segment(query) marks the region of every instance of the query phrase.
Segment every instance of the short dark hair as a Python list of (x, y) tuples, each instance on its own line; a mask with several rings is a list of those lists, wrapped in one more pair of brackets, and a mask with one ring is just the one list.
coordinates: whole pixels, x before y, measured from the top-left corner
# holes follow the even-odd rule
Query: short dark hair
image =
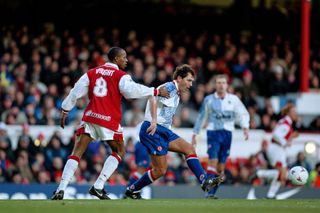
[(114, 61), (116, 57), (120, 55), (122, 51), (123, 51), (125, 50), (119, 47), (111, 47), (108, 52), (107, 55), (109, 60), (112, 62)]
[(188, 74), (189, 72), (193, 77), (195, 74), (195, 73), (191, 66), (186, 64), (184, 64), (182, 65), (177, 67), (173, 74), (173, 78), (175, 81), (178, 77), (179, 75), (181, 78), (185, 78)]
[(225, 74), (219, 74), (214, 77), (214, 82), (218, 81), (216, 80), (219, 79), (225, 79), (227, 82), (228, 84), (228, 76)]

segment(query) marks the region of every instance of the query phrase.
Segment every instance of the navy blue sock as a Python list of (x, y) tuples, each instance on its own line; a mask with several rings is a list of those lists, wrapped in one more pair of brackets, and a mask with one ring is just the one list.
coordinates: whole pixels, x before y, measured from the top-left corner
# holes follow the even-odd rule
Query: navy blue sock
[(142, 189), (144, 187), (150, 184), (154, 181), (151, 174), (151, 170), (150, 170), (146, 172), (145, 172), (143, 176), (138, 180), (136, 181), (128, 187), (130, 189), (128, 190), (134, 191), (138, 191)]
[[(209, 196), (214, 196), (216, 194), (217, 190), (219, 187), (219, 185), (218, 185), (214, 187), (206, 194)], [(210, 171), (208, 171), (208, 177), (214, 177), (212, 178), (218, 177), (218, 174)]]
[(195, 175), (200, 183), (202, 183), (207, 177), (206, 173), (203, 168), (201, 164), (200, 163), (199, 159), (198, 159), (196, 154), (191, 154), (186, 157), (186, 161), (188, 166)]
[(134, 172), (130, 177), (128, 181), (127, 187), (128, 187), (134, 183), (138, 180), (140, 180), (138, 179), (142, 176), (137, 172)]

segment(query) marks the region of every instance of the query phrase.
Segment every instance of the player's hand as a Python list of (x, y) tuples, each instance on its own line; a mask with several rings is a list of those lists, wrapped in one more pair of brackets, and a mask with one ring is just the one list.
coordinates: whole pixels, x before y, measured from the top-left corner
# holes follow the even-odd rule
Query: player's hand
[(151, 122), (151, 123), (147, 130), (146, 131), (148, 134), (153, 136), (155, 134), (157, 126), (157, 123), (155, 122)]
[(170, 97), (170, 93), (168, 91), (165, 86), (163, 86), (159, 88), (158, 91), (158, 96), (165, 97), (165, 98), (169, 98)]
[(60, 118), (60, 125), (63, 129), (64, 127), (66, 118), (68, 115), (68, 111), (62, 109), (61, 111)]
[(243, 129), (244, 139), (247, 140), (249, 139), (249, 129), (245, 128)]
[(191, 143), (193, 147), (196, 147), (197, 143), (196, 139), (196, 135), (194, 134), (192, 137), (192, 142)]

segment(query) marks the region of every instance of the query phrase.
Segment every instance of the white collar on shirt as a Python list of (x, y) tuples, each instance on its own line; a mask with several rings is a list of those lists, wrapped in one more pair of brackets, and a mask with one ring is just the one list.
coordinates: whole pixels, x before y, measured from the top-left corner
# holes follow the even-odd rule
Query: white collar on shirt
[(178, 84), (176, 80), (173, 80), (174, 83), (177, 90), (178, 91), (179, 91)]
[(226, 93), (226, 95), (222, 98), (219, 96), (217, 92), (215, 92), (214, 95), (215, 98), (223, 100), (224, 99), (228, 96), (228, 93)]
[(288, 116), (285, 116), (285, 120), (287, 120), (289, 124), (292, 124), (293, 121), (292, 120), (290, 117), (291, 116), (286, 115)]
[(181, 93), (179, 89), (178, 84), (176, 80), (173, 80), (173, 82), (176, 88), (178, 96), (179, 95), (180, 97)]
[(119, 69), (118, 65), (110, 62), (105, 63), (106, 66), (110, 66), (115, 68), (118, 69)]

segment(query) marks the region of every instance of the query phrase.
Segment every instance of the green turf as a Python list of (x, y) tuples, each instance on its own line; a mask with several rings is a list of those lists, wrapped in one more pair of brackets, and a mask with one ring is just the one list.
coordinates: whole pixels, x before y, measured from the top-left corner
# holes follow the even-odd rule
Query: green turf
[(307, 199), (273, 200), (255, 200), (225, 199), (215, 200), (193, 199), (154, 199), (152, 200), (113, 200), (109, 201), (91, 200), (85, 200), (41, 201), (22, 200), (0, 201), (0, 213), (65, 213), (63, 212), (72, 213), (172, 213), (200, 213), (204, 212), (221, 213), (233, 213), (237, 212), (242, 213), (296, 213), (320, 213), (320, 199), (306, 200)]

